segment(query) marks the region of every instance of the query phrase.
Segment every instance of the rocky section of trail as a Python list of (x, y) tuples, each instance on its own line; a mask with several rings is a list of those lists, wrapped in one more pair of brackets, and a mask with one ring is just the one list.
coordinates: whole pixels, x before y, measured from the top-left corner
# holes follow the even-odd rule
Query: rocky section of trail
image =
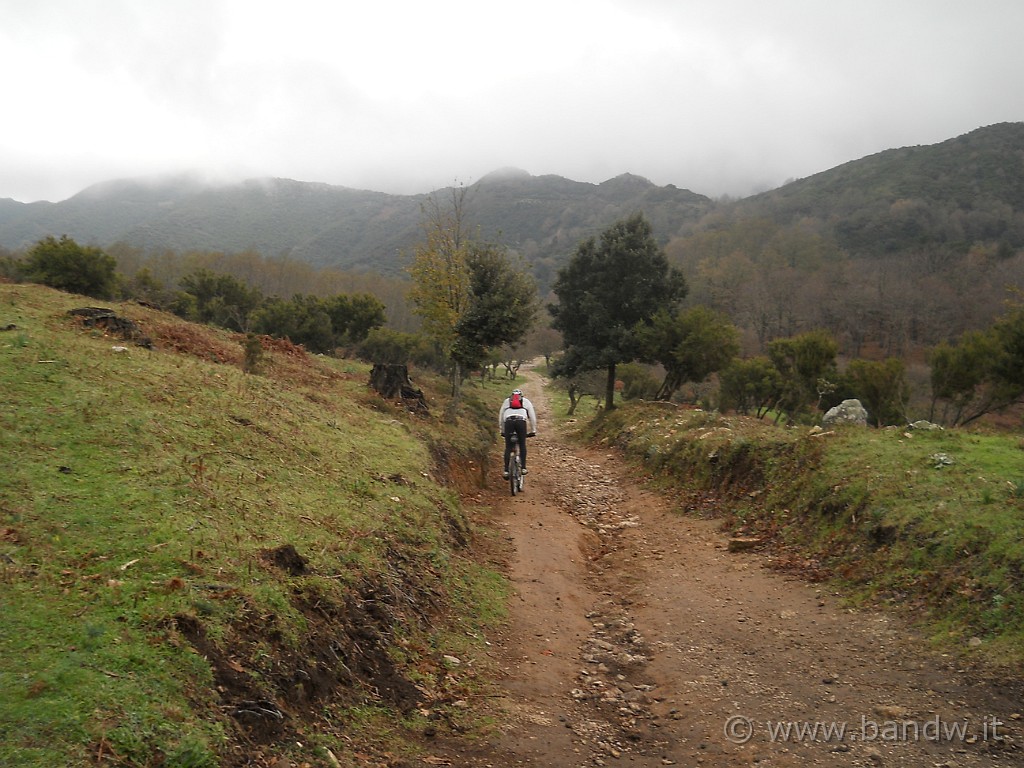
[(579, 752), (586, 752), (592, 765), (604, 765), (608, 759), (647, 757), (655, 759), (652, 764), (671, 765), (676, 762), (671, 755), (674, 738), (650, 706), (666, 698), (646, 672), (654, 651), (635, 621), (629, 590), (622, 591), (621, 574), (608, 571), (607, 556), (622, 549), (621, 532), (640, 528), (640, 517), (627, 505), (626, 491), (620, 480), (557, 442), (546, 449), (545, 463), (568, 486), (558, 497), (560, 507), (595, 535), (588, 551), (588, 578), (593, 592), (600, 597), (596, 606), (586, 616), (592, 628), (581, 649), (581, 662), (570, 697), (577, 705), (570, 725), (579, 742)]
[(499, 657), (503, 659), (508, 696), (499, 703), (496, 716), (499, 722), (498, 755), (476, 759), (466, 755), (461, 765), (602, 766), (626, 761), (632, 766), (661, 766), (678, 764), (672, 753), (675, 736), (671, 733), (672, 715), (657, 715), (652, 708), (666, 698), (646, 673), (653, 650), (633, 617), (630, 598), (625, 598), (603, 563), (610, 553), (618, 550), (620, 533), (641, 525), (636, 511), (627, 512), (621, 483), (580, 458), (561, 441), (551, 440), (533, 444), (526, 493), (507, 502), (500, 520), (516, 553), (510, 574), (517, 591), (512, 607), (512, 633), (503, 639)]

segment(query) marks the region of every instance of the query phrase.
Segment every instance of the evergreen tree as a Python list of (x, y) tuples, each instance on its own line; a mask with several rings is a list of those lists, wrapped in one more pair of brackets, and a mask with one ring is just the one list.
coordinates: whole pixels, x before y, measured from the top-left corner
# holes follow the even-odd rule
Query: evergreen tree
[(639, 323), (648, 323), (659, 309), (670, 309), (686, 295), (686, 285), (681, 273), (670, 267), (664, 253), (653, 237), (650, 225), (640, 213), (614, 224), (603, 232), (598, 240), (590, 238), (580, 243), (568, 264), (558, 272), (554, 287), (559, 302), (549, 307), (553, 320), (552, 327), (562, 332), (566, 351), (556, 367), (557, 374), (568, 376), (587, 370), (606, 370), (606, 375), (605, 408), (613, 408), (616, 364), (637, 358), (636, 328)]

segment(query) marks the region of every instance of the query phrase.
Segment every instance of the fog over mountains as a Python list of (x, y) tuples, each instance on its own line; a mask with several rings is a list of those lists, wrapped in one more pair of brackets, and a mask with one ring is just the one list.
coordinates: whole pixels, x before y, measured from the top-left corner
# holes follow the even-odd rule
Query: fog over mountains
[[(240, 251), (255, 250), (267, 256), (285, 255), (319, 265), (393, 272), (420, 235), (421, 207), (427, 195), (404, 196), (286, 179), (255, 179), (236, 184), (208, 185), (193, 176), (152, 180), (116, 180), (95, 185), (64, 201), (24, 204), (9, 200), (0, 200), (0, 246), (20, 250), (49, 234), (66, 234), (81, 242), (105, 246), (119, 241), (145, 249)], [(666, 228), (697, 216), (710, 201), (706, 197), (672, 187), (658, 187), (643, 178), (626, 175), (595, 185), (552, 176), (532, 176), (522, 171), (506, 169), (486, 176), (468, 189), (467, 210), (472, 224), (482, 235), (534, 253), (572, 246), (579, 238), (597, 231), (619, 215), (641, 209)]]
[[(787, 224), (802, 217), (818, 221), (843, 248), (888, 251), (957, 235), (941, 223), (955, 217), (963, 238), (1001, 239), (1014, 248), (1024, 247), (1024, 123), (1005, 123), (983, 128), (939, 144), (889, 150), (739, 201), (716, 201), (694, 191), (656, 184), (628, 173), (595, 185), (555, 176), (534, 176), (517, 169), (498, 170), (467, 187), (466, 217), (481, 237), (508, 245), (531, 263), (543, 281), (573, 250), (578, 242), (626, 215), (640, 210), (652, 223), (656, 236), (664, 241), (718, 221), (762, 216)], [(0, 199), (0, 247), (20, 251), (45, 236), (66, 234), (82, 243), (105, 247), (121, 242), (144, 250), (258, 252), (265, 256), (286, 256), (316, 265), (399, 274), (420, 234), (421, 207), (427, 195), (399, 195), (284, 179), (255, 179), (233, 184), (210, 184), (193, 175), (155, 180), (125, 179), (97, 184), (64, 201), (28, 203)]]

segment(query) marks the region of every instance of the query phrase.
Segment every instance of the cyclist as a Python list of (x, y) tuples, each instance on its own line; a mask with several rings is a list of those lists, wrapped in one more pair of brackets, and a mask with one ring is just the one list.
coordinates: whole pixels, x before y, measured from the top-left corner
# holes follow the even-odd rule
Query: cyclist
[(501, 434), (505, 439), (504, 461), (503, 477), (507, 479), (509, 475), (508, 466), (514, 440), (518, 440), (521, 466), (523, 475), (527, 473), (526, 462), (527, 458), (526, 441), (527, 436), (535, 436), (537, 427), (536, 414), (532, 402), (524, 396), (522, 390), (516, 389), (504, 401), (499, 412), (499, 426)]

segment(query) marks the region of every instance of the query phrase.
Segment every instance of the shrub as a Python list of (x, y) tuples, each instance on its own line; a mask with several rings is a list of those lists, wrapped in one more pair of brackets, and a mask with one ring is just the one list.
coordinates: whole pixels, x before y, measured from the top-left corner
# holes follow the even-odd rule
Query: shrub
[(104, 299), (112, 298), (116, 282), (116, 259), (97, 248), (81, 246), (72, 239), (64, 235), (58, 240), (50, 235), (38, 242), (27, 254), (24, 269), (25, 279), (64, 291)]

